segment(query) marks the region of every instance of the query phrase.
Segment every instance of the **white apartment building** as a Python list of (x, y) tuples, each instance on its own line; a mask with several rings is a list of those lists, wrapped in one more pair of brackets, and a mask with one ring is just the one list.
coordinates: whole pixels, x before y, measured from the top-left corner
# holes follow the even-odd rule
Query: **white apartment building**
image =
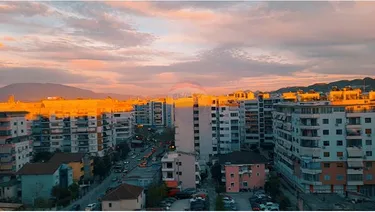
[(114, 112), (112, 118), (113, 116), (113, 123), (114, 135), (113, 139), (115, 140), (115, 144), (117, 144), (123, 142), (127, 142), (131, 140), (134, 134), (134, 116), (133, 112)]
[(347, 191), (360, 192), (371, 196), (375, 195), (375, 156), (375, 149), (373, 143), (375, 139), (375, 92), (371, 92), (368, 96), (361, 95), (360, 90), (345, 89), (341, 91), (332, 91), (329, 95), (329, 101), (301, 102), (286, 102), (277, 104), (273, 114), (275, 142), (275, 165), (283, 176), (296, 185), (300, 191), (308, 193), (343, 193)]
[(166, 183), (168, 187), (174, 187), (183, 189), (188, 188), (195, 188), (199, 184), (201, 180), (200, 173), (200, 168), (199, 164), (196, 160), (195, 154), (178, 151), (166, 153), (161, 160), (162, 164), (162, 180)]
[(260, 146), (266, 144), (273, 144), (273, 134), (272, 117), (273, 105), (281, 101), (281, 99), (279, 98), (270, 97), (269, 94), (260, 94), (254, 99), (250, 99), (240, 100), (240, 110), (241, 140), (241, 149), (248, 149), (252, 146)]
[(217, 99), (213, 100), (211, 110), (212, 135), (213, 151), (212, 153), (215, 155), (219, 153), (220, 154), (226, 154), (235, 151), (240, 151), (240, 127), (239, 120), (240, 122), (239, 110), (239, 106), (236, 102), (221, 101)]
[(20, 111), (16, 112), (0, 112), (0, 154), (1, 158), (0, 165), (0, 171), (12, 172), (16, 172), (23, 167), (23, 165), (30, 161), (30, 154), (32, 151), (32, 139), (29, 134), (30, 128), (25, 117), (28, 112)]

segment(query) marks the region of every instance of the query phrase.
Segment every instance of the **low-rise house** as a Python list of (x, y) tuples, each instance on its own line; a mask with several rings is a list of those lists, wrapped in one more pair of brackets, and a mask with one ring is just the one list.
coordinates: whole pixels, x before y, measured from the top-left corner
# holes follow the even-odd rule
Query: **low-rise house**
[(125, 182), (126, 183), (133, 185), (143, 187), (146, 191), (150, 185), (156, 184), (160, 184), (161, 182), (161, 165), (157, 164), (155, 164), (150, 166), (144, 167), (137, 167), (128, 174), (126, 175)]
[(48, 199), (51, 197), (51, 191), (54, 186), (59, 186), (65, 188), (69, 187), (73, 182), (73, 177), (72, 168), (66, 164), (52, 163), (28, 163), (21, 168), (18, 172), (21, 180), (22, 198), (22, 203), (24, 204), (33, 205), (35, 200), (39, 198)]
[(142, 187), (132, 185), (124, 183), (104, 196), (102, 199), (102, 210), (105, 211), (124, 211), (141, 210), (145, 208), (146, 200), (146, 196)]
[(266, 167), (267, 159), (263, 156), (258, 153), (252, 152), (232, 152), (232, 153), (221, 155), (219, 157), (219, 163), (221, 166), (221, 171), (223, 175), (222, 180), (225, 184), (226, 188), (226, 192), (239, 192), (243, 189), (264, 188), (268, 173), (268, 169)]
[(79, 181), (92, 179), (93, 175), (93, 159), (91, 159), (89, 155), (84, 153), (55, 153), (51, 159), (48, 161), (51, 163), (65, 164), (69, 165), (72, 169), (73, 173), (73, 180), (77, 182)]

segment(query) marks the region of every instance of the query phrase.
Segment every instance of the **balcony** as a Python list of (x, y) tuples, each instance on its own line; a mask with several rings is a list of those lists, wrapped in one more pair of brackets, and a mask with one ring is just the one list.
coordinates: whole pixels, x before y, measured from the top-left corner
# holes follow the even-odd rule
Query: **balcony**
[(162, 172), (167, 171), (173, 172), (174, 171), (174, 167), (173, 166), (167, 167), (169, 166), (163, 166), (162, 168)]
[(348, 147), (346, 148), (348, 156), (348, 160), (350, 159), (363, 160), (363, 155), (364, 157), (363, 151), (361, 147)]
[(300, 168), (302, 173), (311, 174), (318, 174), (322, 173), (322, 170), (319, 168), (304, 167), (303, 169), (302, 167)]
[(299, 114), (299, 117), (302, 118), (319, 118), (320, 116), (320, 114), (314, 114), (310, 113), (312, 114)]
[(252, 171), (247, 168), (240, 168), (239, 171), (240, 176), (241, 175), (247, 173), (251, 173)]
[(322, 182), (320, 181), (313, 181), (302, 179), (301, 182), (305, 184), (312, 185), (322, 185)]
[(301, 122), (300, 124), (300, 128), (303, 129), (318, 129), (320, 128), (319, 124), (315, 123), (305, 123)]
[(172, 178), (165, 177), (163, 176), (162, 180), (165, 181), (175, 181), (175, 180), (172, 176)]
[(224, 175), (221, 179), (222, 182), (226, 182), (226, 179)]
[(314, 157), (312, 158), (316, 157), (320, 157), (322, 150), (321, 148), (317, 147), (300, 147), (300, 152), (299, 152), (301, 156)]
[(349, 181), (348, 179), (347, 184), (348, 185), (364, 185), (364, 184), (363, 180), (351, 180)]
[(347, 171), (348, 176), (350, 174), (354, 174), (359, 175), (357, 174), (363, 175), (363, 169), (361, 168), (355, 168), (357, 169), (352, 168), (348, 168)]
[(225, 171), (225, 167), (222, 167), (221, 169), (221, 173), (223, 173), (224, 175)]

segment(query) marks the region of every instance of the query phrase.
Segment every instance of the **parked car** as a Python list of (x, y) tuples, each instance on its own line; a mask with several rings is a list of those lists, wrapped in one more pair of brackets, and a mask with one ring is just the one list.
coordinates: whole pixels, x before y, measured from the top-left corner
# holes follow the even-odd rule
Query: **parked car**
[(73, 211), (80, 211), (81, 209), (80, 205), (76, 204), (77, 205), (73, 205), (71, 209)]
[(159, 206), (164, 207), (171, 207), (172, 204), (165, 201), (161, 201), (159, 205)]
[(257, 203), (252, 203), (251, 206), (252, 206), (252, 210), (255, 211), (260, 211), (260, 205)]
[(201, 211), (206, 209), (206, 204), (204, 200), (197, 200), (190, 203), (190, 209), (193, 211)]
[[(112, 182), (114, 182), (118, 181), (118, 178), (116, 177), (112, 179)], [(121, 171), (120, 170), (120, 172), (121, 172)]]
[(234, 204), (235, 203), (234, 199), (231, 198), (227, 196), (224, 196), (223, 199), (224, 204)]
[(95, 210), (97, 205), (95, 204), (97, 203), (92, 203), (88, 205), (87, 206), (85, 209), (85, 211), (94, 211)]
[(124, 164), (129, 164), (129, 161), (124, 161)]
[(233, 211), (237, 211), (237, 208), (235, 204), (231, 203), (224, 203), (224, 208), (227, 210)]
[(181, 191), (182, 192), (177, 192), (175, 195), (176, 198), (179, 199), (188, 199), (192, 197), (193, 193)]
[(164, 201), (171, 204), (175, 202), (177, 199), (172, 197), (169, 197), (163, 200)]

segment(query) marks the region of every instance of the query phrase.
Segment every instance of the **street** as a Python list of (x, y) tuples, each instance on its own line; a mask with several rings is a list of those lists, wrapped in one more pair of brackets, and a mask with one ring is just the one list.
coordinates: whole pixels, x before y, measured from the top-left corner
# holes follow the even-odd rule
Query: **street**
[[(61, 210), (65, 211), (69, 211), (73, 205), (80, 205), (81, 209), (79, 210), (84, 210), (87, 205), (93, 203), (97, 203), (98, 205), (98, 198), (106, 193), (107, 188), (112, 187), (118, 186), (119, 185), (118, 180), (117, 180), (113, 182), (112, 179), (118, 177), (116, 178), (121, 179), (124, 173), (115, 173), (111, 170), (111, 174), (101, 182), (101, 184), (96, 187), (80, 199), (74, 202), (67, 207), (60, 209)], [(141, 154), (135, 158), (133, 158), (129, 155), (126, 160), (122, 160), (121, 163), (125, 161), (129, 161), (129, 164), (123, 164), (129, 168), (127, 168), (128, 172), (130, 172), (140, 163), (139, 159), (141, 159), (147, 154), (150, 152), (152, 147), (149, 147), (148, 149), (143, 152), (140, 152), (140, 150), (135, 150), (135, 152)], [(99, 211), (99, 208), (95, 209)]]

